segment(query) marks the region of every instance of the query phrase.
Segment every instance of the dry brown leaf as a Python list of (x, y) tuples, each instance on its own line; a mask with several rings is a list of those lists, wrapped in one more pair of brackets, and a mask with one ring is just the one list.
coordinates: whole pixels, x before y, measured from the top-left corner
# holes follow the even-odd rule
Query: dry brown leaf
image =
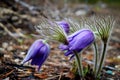
[(38, 74), (40, 73), (35, 73), (34, 76), (39, 78), (44, 79), (48, 77), (47, 73), (43, 72), (45, 73)]

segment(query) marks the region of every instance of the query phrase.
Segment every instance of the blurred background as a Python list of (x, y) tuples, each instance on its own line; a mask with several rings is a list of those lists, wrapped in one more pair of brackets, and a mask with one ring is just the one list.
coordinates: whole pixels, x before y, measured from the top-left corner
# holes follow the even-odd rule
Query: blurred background
[[(36, 32), (35, 27), (36, 25), (40, 24), (41, 18), (41, 16), (47, 19), (51, 19), (57, 21), (64, 20), (62, 19), (69, 18), (79, 19), (82, 17), (91, 17), (96, 15), (98, 16), (102, 16), (110, 15), (114, 17), (116, 21), (115, 27), (113, 29), (112, 35), (110, 39), (110, 43), (109, 44), (107, 57), (106, 61), (106, 65), (111, 66), (115, 68), (120, 69), (120, 0), (0, 0), (0, 80), (2, 79), (7, 80), (11, 79), (14, 80), (23, 79), (25, 80), (30, 78), (33, 79), (43, 79), (43, 80), (52, 76), (58, 75), (61, 72), (68, 72), (72, 64), (68, 62), (68, 58), (64, 56), (63, 52), (62, 52), (56, 48), (58, 46), (56, 42), (50, 42), (51, 46), (51, 53), (45, 64), (42, 68), (42, 74), (35, 73), (33, 74), (34, 70), (35, 71), (33, 67), (29, 66), (24, 67), (20, 65), (21, 62), (25, 56), (29, 47), (35, 40), (40, 38), (40, 35)], [(113, 80), (117, 80), (120, 79), (120, 73), (116, 75), (110, 75)], [(89, 51), (90, 54), (86, 55), (84, 55), (89, 60), (93, 58), (93, 52)], [(85, 54), (89, 53), (85, 52)]]

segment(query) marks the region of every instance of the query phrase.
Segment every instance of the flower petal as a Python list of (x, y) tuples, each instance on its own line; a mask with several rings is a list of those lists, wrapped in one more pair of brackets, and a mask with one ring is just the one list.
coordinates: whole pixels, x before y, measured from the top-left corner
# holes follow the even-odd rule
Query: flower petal
[(39, 40), (41, 39), (37, 40), (33, 43), (28, 51), (27, 55), (26, 56), (22, 62), (22, 64), (23, 64), (28, 61), (36, 55), (36, 54), (43, 45), (41, 40)]
[(69, 29), (70, 31), (69, 27), (70, 28), (68, 23), (65, 21), (57, 21), (56, 23), (62, 27), (66, 33), (69, 33)]
[(59, 45), (59, 49), (64, 50), (68, 50), (69, 49), (67, 45), (61, 44)]
[(94, 35), (91, 31), (87, 30), (80, 33), (80, 34), (75, 37), (75, 35), (72, 41), (70, 43), (70, 47), (69, 48), (70, 50), (74, 50), (78, 51), (79, 50), (80, 51), (84, 48), (91, 44), (94, 40)]
[(67, 50), (69, 51), (66, 51), (64, 55), (67, 56), (71, 55), (72, 53), (73, 55), (73, 51)]
[(31, 59), (32, 61), (31, 60), (31, 65), (38, 65), (39, 66), (38, 71), (42, 65), (47, 58), (50, 52), (50, 48), (49, 45), (42, 40), (36, 40), (32, 45), (28, 51), (28, 53), (25, 58), (22, 62), (22, 64), (23, 64)]

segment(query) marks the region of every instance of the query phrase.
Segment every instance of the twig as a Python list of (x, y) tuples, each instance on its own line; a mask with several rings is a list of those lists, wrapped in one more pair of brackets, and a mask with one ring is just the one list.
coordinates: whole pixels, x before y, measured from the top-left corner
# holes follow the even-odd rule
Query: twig
[(34, 68), (29, 66), (25, 66), (21, 64), (21, 65), (16, 64), (12, 63), (10, 63), (2, 62), (6, 65), (8, 65), (14, 67), (21, 68), (25, 68), (36, 69)]
[(62, 72), (61, 72), (58, 80), (61, 80), (61, 78), (63, 74)]
[(15, 31), (17, 33), (13, 33), (7, 29), (7, 27), (1, 23), (0, 22), (0, 27), (2, 27), (8, 34), (9, 35), (15, 39), (17, 40), (18, 37), (21, 37), (26, 38), (26, 36), (20, 32), (16, 30), (12, 25), (12, 27)]
[(64, 76), (66, 73), (62, 73), (62, 74), (56, 75), (52, 77), (50, 77), (44, 80), (51, 80), (56, 78), (59, 77), (59, 79), (57, 80), (60, 80), (63, 74)]
[(13, 70), (11, 70), (11, 71), (2, 76), (3, 77), (7, 77), (8, 76), (13, 72), (15, 71)]
[(17, 39), (12, 32), (9, 31), (6, 27), (7, 26), (5, 26), (1, 23), (0, 22), (0, 27), (2, 27), (9, 35), (15, 39)]
[(57, 76), (50, 77), (44, 80), (49, 80), (59, 77), (61, 75), (55, 75)]
[[(109, 66), (103, 66), (103, 69), (107, 69), (116, 71), (120, 71), (119, 70), (113, 67)], [(95, 63), (89, 60), (84, 60), (86, 59), (82, 60), (86, 62), (89, 64), (93, 64)]]

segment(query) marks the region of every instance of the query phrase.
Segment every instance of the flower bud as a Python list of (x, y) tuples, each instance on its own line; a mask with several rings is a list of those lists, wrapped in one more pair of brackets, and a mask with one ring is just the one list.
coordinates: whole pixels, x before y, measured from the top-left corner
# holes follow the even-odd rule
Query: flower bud
[(70, 29), (70, 28), (69, 24), (65, 21), (57, 21), (56, 23), (62, 27), (66, 33), (69, 33)]
[(73, 58), (74, 54), (73, 51), (75, 51), (79, 53), (81, 51), (92, 43), (93, 43), (93, 42), (95, 39), (94, 35), (92, 31), (87, 29), (83, 29), (81, 30), (80, 30), (76, 32), (69, 36), (68, 36), (67, 40), (68, 39), (69, 44), (67, 45), (61, 44), (59, 48), (64, 51), (65, 51), (65, 55), (68, 56), (68, 55), (72, 55)]
[(50, 48), (48, 44), (43, 41), (44, 40), (38, 39), (40, 40), (36, 40), (32, 45), (28, 51), (28, 52), (26, 56), (22, 62), (22, 64), (26, 63), (27, 61), (31, 60), (31, 65), (35, 65), (39, 66), (38, 69), (39, 70), (42, 65), (47, 58), (50, 52)]

